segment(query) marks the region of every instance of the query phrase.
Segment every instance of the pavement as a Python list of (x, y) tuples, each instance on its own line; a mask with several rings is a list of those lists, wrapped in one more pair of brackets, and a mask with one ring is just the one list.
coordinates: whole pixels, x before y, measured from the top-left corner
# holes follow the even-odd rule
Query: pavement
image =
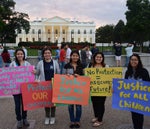
[[(53, 125), (44, 125), (45, 113), (43, 108), (38, 109), (30, 111), (28, 111), (28, 118), (32, 124), (33, 123), (32, 127), (28, 127), (27, 129), (69, 129), (69, 115), (67, 106), (58, 106), (56, 110), (56, 123)], [(112, 97), (107, 97), (105, 105), (105, 112), (103, 120), (103, 125), (99, 127), (96, 128), (100, 129), (132, 129), (132, 126), (131, 115), (129, 111), (117, 110), (112, 108)], [(12, 96), (8, 96), (10, 97), (0, 97), (0, 129), (15, 129), (16, 122), (15, 115), (14, 101)], [(91, 104), (87, 106), (83, 106), (82, 110), (81, 125), (80, 129), (93, 129), (96, 127), (92, 127), (91, 119), (93, 118), (93, 109)], [(150, 129), (150, 116), (145, 116), (144, 123), (144, 129)], [(146, 68), (148, 69), (150, 73), (150, 67)]]

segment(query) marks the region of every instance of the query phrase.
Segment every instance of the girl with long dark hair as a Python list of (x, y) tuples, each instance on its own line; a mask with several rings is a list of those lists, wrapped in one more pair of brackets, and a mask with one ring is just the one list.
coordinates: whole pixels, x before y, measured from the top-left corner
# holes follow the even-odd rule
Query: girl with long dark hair
[[(106, 96), (92, 96), (91, 98), (93, 106), (94, 114), (95, 117), (92, 119), (93, 127), (97, 127), (103, 124), (103, 117), (105, 110), (105, 104)], [(93, 56), (92, 60), (92, 64), (91, 62), (89, 66), (91, 68), (98, 68), (100, 69), (104, 67), (108, 67), (109, 66), (105, 64), (104, 59), (104, 54), (100, 52), (96, 52)]]
[[(22, 94), (16, 94), (18, 95), (13, 95), (15, 104), (15, 108), (16, 118), (18, 122), (17, 123), (17, 127), (18, 129), (23, 127), (23, 125), (25, 126), (29, 126), (29, 122), (27, 120), (27, 110), (26, 112), (23, 108), (23, 105)], [(10, 65), (10, 67), (26, 66), (30, 66), (31, 64), (29, 62), (25, 61), (25, 54), (23, 50), (24, 49), (16, 49), (15, 54), (15, 59)]]
[[(59, 65), (58, 65), (57, 61), (52, 59), (52, 52), (50, 48), (44, 48), (42, 52), (42, 56), (43, 60), (39, 61), (37, 65), (37, 67), (35, 73), (37, 75), (36, 78), (37, 80), (44, 81), (51, 81), (54, 76), (55, 73), (58, 73), (56, 74), (60, 73)], [(54, 124), (55, 122), (55, 116), (56, 108), (54, 105), (53, 107), (49, 108), (51, 107), (45, 107), (45, 123), (46, 125), (50, 124)]]
[[(140, 57), (138, 54), (133, 54), (130, 58), (129, 64), (128, 65), (127, 70), (125, 74), (125, 79), (133, 79), (137, 80), (150, 81), (150, 77), (148, 71), (144, 68), (143, 67)], [(131, 112), (133, 125), (134, 129), (143, 129), (144, 116), (145, 115), (141, 114), (135, 112)]]
[[(64, 74), (71, 75), (72, 75), (76, 77), (82, 75), (83, 75), (83, 68), (81, 63), (80, 60), (79, 52), (77, 50), (73, 50), (70, 55), (70, 59), (69, 63), (67, 63), (64, 67)], [(72, 105), (74, 104), (68, 106), (68, 107), (71, 124), (70, 122), (70, 128), (79, 128), (80, 126), (80, 120), (82, 112), (82, 106), (80, 105)], [(76, 106), (76, 112), (74, 115), (74, 106)]]

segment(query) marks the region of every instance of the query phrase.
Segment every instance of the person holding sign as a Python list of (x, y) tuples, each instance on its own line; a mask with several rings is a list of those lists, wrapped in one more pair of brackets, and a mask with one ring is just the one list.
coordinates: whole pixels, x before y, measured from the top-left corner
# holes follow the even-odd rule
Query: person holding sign
[[(105, 111), (105, 104), (106, 96), (92, 96), (91, 98), (93, 106), (94, 112), (94, 116), (96, 117), (92, 119), (93, 125), (93, 127), (97, 127), (103, 124), (102, 122), (104, 113)], [(104, 67), (108, 67), (109, 66), (105, 64), (104, 61), (104, 54), (100, 52), (96, 52), (93, 56), (92, 63), (88, 65), (90, 66), (87, 67), (92, 68), (99, 68), (99, 69)]]
[[(36, 71), (35, 72), (36, 76), (37, 74), (36, 78), (37, 80), (44, 81), (51, 81), (54, 76), (55, 73), (58, 73), (56, 74), (60, 73), (59, 65), (58, 65), (57, 61), (53, 60), (51, 54), (52, 56), (52, 52), (51, 49), (47, 48), (44, 48), (42, 52), (42, 54), (43, 60), (42, 60), (39, 62), (38, 62)], [(50, 124), (54, 124), (55, 122), (55, 114), (56, 108), (55, 106), (53, 107), (45, 107), (45, 114), (46, 118), (45, 119), (45, 123), (46, 125)]]
[[(127, 70), (125, 74), (125, 79), (132, 79), (146, 81), (150, 81), (150, 77), (148, 71), (144, 68), (143, 67), (140, 57), (138, 54), (133, 54), (130, 58), (129, 64), (127, 68)], [(133, 125), (134, 129), (143, 129), (144, 116), (145, 115), (141, 114), (135, 112), (131, 112)]]
[[(76, 50), (75, 50), (71, 52), (70, 57), (70, 62), (65, 65), (64, 68), (64, 74), (67, 74), (68, 76), (72, 76), (72, 75), (76, 77), (81, 76), (79, 75), (83, 75), (83, 67), (81, 63), (80, 64), (80, 59), (79, 52)], [(76, 117), (74, 114), (74, 105), (69, 105), (68, 107), (71, 124), (70, 122), (70, 128), (80, 128), (80, 120), (82, 112), (82, 106), (80, 105), (75, 105), (76, 107)]]
[[(14, 96), (15, 108), (16, 118), (18, 122), (17, 123), (17, 128), (22, 128), (24, 124), (24, 126), (29, 126), (29, 122), (27, 120), (27, 111), (24, 111), (23, 106), (22, 94), (18, 94), (16, 95), (12, 95)], [(26, 61), (25, 60), (25, 54), (23, 50), (24, 49), (16, 49), (15, 54), (15, 59), (10, 65), (10, 67), (26, 66), (32, 65), (28, 62)]]

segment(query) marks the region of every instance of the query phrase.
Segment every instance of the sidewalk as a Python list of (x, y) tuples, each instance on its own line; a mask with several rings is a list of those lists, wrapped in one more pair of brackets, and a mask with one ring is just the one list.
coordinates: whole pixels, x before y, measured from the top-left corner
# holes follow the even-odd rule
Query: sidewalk
[[(44, 125), (44, 109), (42, 108), (37, 110), (29, 111), (28, 112), (28, 119), (31, 120), (35, 120), (35, 124), (34, 129), (69, 129), (69, 118), (67, 106), (63, 106), (61, 107), (57, 107), (56, 114), (56, 124), (54, 125)], [(117, 110), (111, 108), (111, 97), (107, 97), (106, 104), (106, 108), (104, 116), (104, 121), (103, 119), (104, 124), (100, 127), (98, 128), (103, 129), (132, 129), (130, 128), (124, 127), (127, 125), (131, 125), (131, 116), (130, 112)], [(14, 104), (13, 98), (0, 98), (0, 129), (13, 129), (13, 128), (16, 123), (15, 115)], [(84, 106), (82, 110), (83, 111), (81, 121), (81, 128), (79, 129), (94, 129), (94, 127), (92, 127), (92, 123), (90, 122), (93, 117), (93, 110), (92, 105), (88, 105), (90, 106)], [(145, 117), (145, 124), (144, 122), (145, 128), (143, 129), (150, 129), (150, 117), (146, 116)]]

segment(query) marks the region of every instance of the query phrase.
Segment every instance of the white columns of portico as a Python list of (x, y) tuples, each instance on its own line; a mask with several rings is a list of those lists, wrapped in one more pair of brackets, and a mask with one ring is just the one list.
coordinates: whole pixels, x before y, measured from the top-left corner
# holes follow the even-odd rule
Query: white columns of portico
[(95, 43), (95, 30), (93, 30), (92, 39), (92, 43)]
[(60, 26), (60, 32), (59, 43), (63, 42), (62, 41), (62, 26)]
[(68, 42), (71, 42), (71, 29), (69, 27), (67, 35), (68, 39)]
[(46, 37), (47, 33), (44, 26), (43, 25), (43, 30), (41, 34), (42, 36), (40, 37), (43, 37), (43, 41), (47, 41)]
[(53, 44), (54, 42), (54, 26), (52, 26), (52, 40), (51, 40)]

